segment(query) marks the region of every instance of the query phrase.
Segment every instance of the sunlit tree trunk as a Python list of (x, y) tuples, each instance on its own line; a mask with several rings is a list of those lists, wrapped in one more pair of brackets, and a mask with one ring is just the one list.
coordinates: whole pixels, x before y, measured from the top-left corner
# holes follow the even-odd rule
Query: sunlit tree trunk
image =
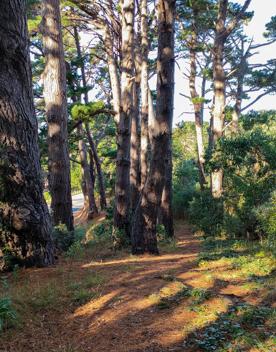
[(54, 248), (51, 236), (52, 226), (47, 206), (43, 197), (42, 176), (39, 160), (38, 137), (37, 133), (38, 127), (34, 109), (31, 74), (31, 66), (29, 56), (27, 25), (25, 9), (25, 1), (21, 0), (0, 1), (0, 62), (0, 163), (0, 270), (8, 268), (4, 258), (4, 254), (12, 254), (21, 264), (45, 266), (54, 263)]
[(141, 64), (140, 55), (137, 51), (138, 51), (139, 40), (137, 37), (137, 41), (135, 51), (135, 81), (133, 87), (133, 109), (131, 125), (130, 165), (130, 186), (131, 208), (131, 216), (134, 212), (138, 203), (140, 192), (140, 76), (140, 68)]
[(170, 145), (170, 139), (173, 111), (174, 83), (174, 26), (175, 4), (175, 0), (160, 0), (158, 3), (158, 47), (157, 70), (157, 92), (156, 115), (151, 122), (151, 126), (152, 152), (149, 173), (137, 208), (135, 213), (134, 222), (132, 230), (132, 253), (143, 253), (145, 250), (154, 254), (158, 254), (156, 227), (158, 211), (161, 203), (161, 197), (165, 182), (166, 170), (168, 167), (168, 152)]
[[(214, 104), (212, 114), (212, 126), (211, 128), (212, 132), (211, 147), (214, 148), (217, 141), (222, 137), (223, 131), (225, 112), (225, 74), (223, 65), (224, 47), (226, 38), (225, 35), (225, 26), (228, 0), (220, 0), (219, 5), (218, 16), (216, 24), (216, 30), (214, 46), (213, 51), (213, 69), (214, 91)], [(211, 186), (212, 194), (214, 198), (219, 198), (222, 196), (223, 188), (223, 170), (220, 168), (212, 171), (211, 176)]]
[[(97, 171), (98, 180), (99, 184), (100, 202), (101, 208), (105, 209), (107, 204), (106, 201), (106, 195), (103, 174), (99, 157), (98, 156), (96, 145), (95, 145), (92, 134), (90, 130), (89, 123), (85, 123), (85, 129), (90, 148), (94, 159)], [(84, 99), (85, 105), (89, 103), (86, 78), (84, 65), (82, 61), (81, 62), (81, 73), (82, 83), (84, 90)], [(94, 186), (92, 181), (87, 174), (87, 180), (86, 178), (87, 185), (87, 189), (93, 190), (93, 197), (88, 198), (89, 200), (89, 208), (91, 209), (95, 208), (94, 201), (95, 197), (94, 196)], [(76, 27), (74, 27), (74, 35), (77, 51), (78, 57), (80, 61), (82, 57), (80, 44), (78, 35)]]
[(43, 75), (44, 85), (44, 93), (45, 105), (48, 128), (48, 147), (49, 169), (49, 185), (51, 196), (51, 205), (53, 221), (55, 225), (62, 223), (66, 225), (69, 230), (73, 230), (72, 200), (71, 196), (70, 173), (70, 166), (68, 144), (67, 122), (68, 120), (66, 91), (66, 72), (62, 39), (60, 11), (59, 6), (59, 0), (43, 0), (43, 10), (41, 27), (43, 38), (43, 43), (46, 63)]
[(141, 191), (145, 184), (147, 176), (148, 168), (148, 154), (149, 142), (148, 119), (148, 96), (149, 92), (148, 85), (148, 54), (149, 50), (148, 31), (147, 0), (141, 0), (140, 10), (141, 12), (141, 51), (142, 55), (141, 74), (141, 150), (140, 154), (141, 180)]
[(198, 94), (196, 88), (196, 57), (197, 35), (194, 31), (191, 36), (192, 36), (189, 49), (190, 53), (190, 69), (189, 82), (190, 94), (192, 101), (194, 109), (195, 119), (195, 124), (197, 147), (198, 161), (199, 177), (200, 185), (201, 189), (204, 189), (204, 185), (206, 182), (204, 168), (204, 162), (205, 164), (204, 155), (203, 132), (202, 104), (203, 106), (201, 99)]
[[(79, 152), (82, 171), (82, 176), (84, 183), (83, 191), (84, 195), (84, 207), (83, 212), (87, 218), (88, 219), (92, 219), (98, 212), (95, 200), (94, 191), (94, 184), (91, 177), (90, 168), (88, 162), (87, 153), (87, 149), (85, 141), (81, 138), (78, 143)], [(79, 134), (82, 138), (84, 133), (82, 125), (80, 125), (78, 129)]]
[(130, 139), (131, 121), (133, 110), (133, 84), (134, 50), (134, 12), (135, 4), (134, 0), (124, 0), (122, 3), (122, 47), (121, 78), (121, 99), (120, 118), (117, 129), (117, 148), (116, 171), (115, 194), (114, 221), (114, 228), (123, 231), (128, 238), (130, 235), (130, 221), (129, 217), (130, 203), (130, 181), (129, 177), (130, 169)]

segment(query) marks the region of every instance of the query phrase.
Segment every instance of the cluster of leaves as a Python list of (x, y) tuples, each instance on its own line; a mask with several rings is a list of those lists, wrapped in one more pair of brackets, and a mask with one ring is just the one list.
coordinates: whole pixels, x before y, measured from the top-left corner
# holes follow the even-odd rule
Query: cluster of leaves
[(244, 116), (241, 122), (241, 130), (239, 134), (221, 139), (208, 163), (208, 170), (210, 171), (220, 168), (224, 169), (224, 193), (221, 200), (213, 200), (207, 192), (196, 196), (190, 206), (191, 219), (204, 234), (213, 235), (224, 233), (231, 237), (240, 237), (261, 238), (275, 230), (275, 220), (273, 213), (275, 201), (271, 195), (275, 188), (276, 152), (276, 140), (274, 132), (276, 127), (276, 112), (254, 113)]

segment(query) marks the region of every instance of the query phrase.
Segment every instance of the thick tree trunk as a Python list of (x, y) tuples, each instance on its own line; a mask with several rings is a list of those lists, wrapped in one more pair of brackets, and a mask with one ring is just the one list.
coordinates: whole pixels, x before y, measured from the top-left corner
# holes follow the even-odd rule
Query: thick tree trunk
[[(216, 32), (214, 45), (213, 52), (213, 69), (214, 91), (214, 105), (212, 115), (212, 141), (211, 139), (212, 148), (214, 148), (217, 141), (222, 137), (224, 124), (225, 106), (225, 74), (223, 64), (224, 46), (226, 39), (225, 27), (226, 17), (228, 2), (227, 0), (220, 0), (219, 5), (218, 16), (216, 26)], [(219, 168), (211, 172), (211, 186), (212, 194), (214, 198), (219, 198), (222, 196), (223, 188), (223, 170)]]
[(166, 170), (165, 177), (165, 182), (162, 194), (160, 210), (160, 222), (164, 227), (166, 236), (171, 238), (174, 237), (173, 211), (172, 206), (172, 198), (173, 194), (172, 183), (172, 173), (173, 169), (172, 160), (172, 152), (171, 133), (170, 138), (169, 145), (167, 153)]
[(129, 217), (130, 195), (130, 181), (129, 177), (130, 173), (130, 138), (131, 122), (133, 110), (133, 81), (132, 79), (134, 63), (134, 52), (133, 48), (134, 36), (134, 12), (135, 4), (134, 0), (124, 0), (122, 3), (122, 47), (121, 78), (121, 108), (120, 119), (117, 130), (117, 149), (115, 195), (114, 220), (114, 228), (123, 231), (127, 237), (130, 237), (130, 221)]
[(196, 32), (192, 32), (192, 38), (190, 44), (190, 69), (189, 82), (190, 94), (194, 108), (195, 120), (195, 125), (197, 145), (198, 162), (199, 178), (201, 190), (203, 190), (206, 183), (204, 168), (204, 162), (205, 164), (204, 155), (203, 132), (202, 128), (203, 123), (202, 112), (203, 110), (202, 105), (203, 105), (197, 92), (196, 87), (196, 56), (197, 36)]
[[(84, 185), (83, 189), (84, 197), (84, 205), (83, 214), (85, 214), (87, 219), (92, 219), (98, 212), (95, 200), (94, 191), (94, 185), (92, 181), (89, 164), (88, 165), (87, 154), (87, 148), (85, 143), (83, 139), (80, 139), (78, 143), (80, 159), (82, 170), (82, 176)], [(81, 124), (78, 130), (79, 134), (82, 138), (84, 132)]]
[(0, 270), (7, 268), (8, 264), (5, 260), (5, 256), (14, 256), (20, 264), (45, 266), (54, 263), (54, 248), (51, 236), (51, 223), (49, 213), (43, 195), (42, 178), (39, 160), (38, 137), (37, 133), (38, 127), (33, 102), (31, 74), (31, 67), (29, 57), (28, 37), (25, 8), (25, 1), (15, 0), (5, 0), (0, 2), (0, 59), (1, 63), (0, 68), (0, 178)]
[(141, 0), (140, 10), (141, 12), (141, 48), (142, 54), (141, 77), (141, 148), (140, 157), (141, 179), (141, 190), (142, 190), (146, 182), (147, 175), (148, 171), (148, 159), (149, 155), (148, 151), (149, 145), (148, 116), (149, 112), (148, 93), (149, 95), (148, 82), (148, 54), (149, 50), (148, 31), (147, 1), (148, 0)]
[(140, 140), (139, 107), (140, 83), (138, 78), (135, 82), (133, 88), (133, 109), (131, 125), (131, 136), (130, 159), (130, 191), (131, 215), (133, 215), (139, 200), (140, 192)]
[(140, 86), (141, 82), (141, 70), (142, 58), (140, 53), (141, 47), (141, 40), (140, 33), (138, 33), (135, 38), (135, 48), (134, 52), (135, 70), (135, 79), (133, 87), (133, 109), (131, 125), (130, 167), (130, 186), (131, 208), (131, 216), (133, 215), (137, 206), (139, 200), (140, 194), (141, 175), (140, 170), (140, 156), (141, 152), (140, 143), (140, 94), (141, 90)]
[(66, 72), (62, 39), (60, 11), (59, 6), (59, 0), (43, 0), (43, 10), (41, 27), (42, 31), (45, 56), (46, 63), (43, 75), (44, 83), (44, 95), (48, 129), (49, 186), (51, 195), (51, 205), (53, 221), (56, 226), (60, 223), (67, 225), (68, 230), (73, 230), (73, 221), (70, 176), (70, 166), (68, 144), (68, 140), (67, 123), (68, 119), (66, 89)]
[(156, 116), (151, 124), (152, 154), (149, 173), (136, 211), (132, 231), (132, 253), (143, 253), (145, 250), (158, 255), (156, 229), (157, 217), (159, 208), (161, 203), (161, 197), (165, 182), (165, 177), (168, 161), (167, 155), (170, 144), (170, 134), (173, 114), (174, 80), (174, 26), (175, 4), (175, 0), (160, 0), (158, 4), (158, 48), (157, 71), (157, 93)]

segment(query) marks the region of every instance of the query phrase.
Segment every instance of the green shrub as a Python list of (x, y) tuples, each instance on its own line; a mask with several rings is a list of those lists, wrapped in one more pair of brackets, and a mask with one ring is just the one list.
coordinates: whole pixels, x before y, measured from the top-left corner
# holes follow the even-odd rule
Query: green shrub
[(4, 298), (0, 298), (0, 332), (5, 329), (11, 326), (15, 323), (17, 317), (16, 312), (13, 307), (12, 304), (11, 299), (8, 297), (2, 297)]
[(74, 240), (74, 232), (72, 231), (68, 231), (66, 225), (64, 224), (60, 224), (56, 226), (55, 227), (53, 233), (53, 238), (56, 246), (59, 250), (64, 251), (68, 250), (69, 247), (73, 244)]
[(223, 221), (223, 200), (213, 199), (209, 190), (207, 190), (197, 194), (190, 203), (189, 214), (189, 218), (192, 224), (199, 230), (203, 232), (205, 236), (212, 235), (220, 235), (222, 231)]
[(83, 244), (79, 241), (76, 241), (69, 247), (66, 253), (66, 257), (72, 259), (83, 259), (84, 255), (84, 248)]

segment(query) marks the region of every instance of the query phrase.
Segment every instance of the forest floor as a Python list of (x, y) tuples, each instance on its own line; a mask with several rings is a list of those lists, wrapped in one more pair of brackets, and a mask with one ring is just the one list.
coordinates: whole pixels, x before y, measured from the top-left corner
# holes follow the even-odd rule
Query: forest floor
[(176, 241), (160, 243), (161, 256), (132, 256), (125, 250), (115, 252), (103, 242), (99, 241), (87, 246), (83, 249), (76, 246), (74, 255), (61, 258), (55, 266), (44, 269), (18, 269), (1, 277), (5, 291), (0, 292), (10, 297), (17, 311), (18, 318), (16, 324), (3, 332), (0, 336), (0, 351), (19, 352), (147, 352), (180, 351), (194, 352), (199, 351), (276, 351), (276, 342), (275, 335), (276, 317), (275, 260), (257, 247), (250, 248), (243, 243), (224, 240), (215, 240), (203, 241), (192, 233), (190, 226), (183, 222), (177, 222), (175, 227)]

